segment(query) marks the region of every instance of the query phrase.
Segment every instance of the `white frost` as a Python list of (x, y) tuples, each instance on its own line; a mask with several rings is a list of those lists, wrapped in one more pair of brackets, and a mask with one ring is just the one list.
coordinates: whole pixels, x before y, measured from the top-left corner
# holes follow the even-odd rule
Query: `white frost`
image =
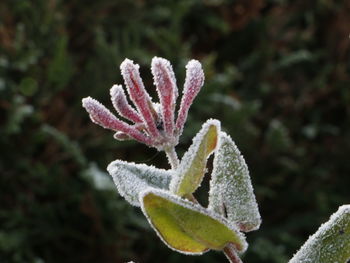
[(207, 158), (202, 160), (201, 166), (196, 166), (200, 169), (193, 171), (191, 167), (198, 153), (198, 150), (203, 140), (203, 138), (207, 133), (211, 126), (215, 126), (219, 134), (220, 128), (220, 123), (218, 120), (210, 119), (203, 124), (201, 129), (192, 140), (192, 143), (187, 152), (183, 156), (179, 166), (176, 171), (174, 176), (170, 184), (170, 191), (173, 193), (177, 193), (182, 182), (189, 176), (195, 176), (196, 173), (202, 173), (202, 176), (199, 181), (197, 186), (193, 186), (195, 187), (193, 193), (200, 185), (204, 176), (206, 170), (206, 166), (207, 160), (211, 154), (205, 157)]
[(111, 175), (119, 193), (130, 203), (135, 206), (140, 206), (138, 197), (140, 192), (150, 187), (164, 189), (168, 189), (172, 175), (172, 171), (157, 168), (153, 166), (148, 166), (144, 164), (138, 164), (117, 160), (109, 164), (107, 168), (110, 175)]
[(331, 216), (328, 222), (322, 224), (315, 234), (312, 235), (288, 263), (336, 263), (334, 262), (343, 263), (347, 263), (350, 259), (350, 205), (344, 205), (339, 207), (338, 211)]
[[(157, 88), (159, 98), (161, 98), (161, 93), (164, 93), (165, 96), (169, 95), (170, 91), (174, 93), (173, 100), (172, 102), (175, 103), (176, 99), (178, 96), (178, 92), (176, 84), (176, 80), (174, 72), (171, 63), (167, 60), (163, 58), (157, 57), (152, 58), (151, 69), (153, 75), (154, 81), (154, 83)], [(171, 86), (167, 87), (167, 83), (165, 83), (167, 79), (167, 77), (170, 82)], [(172, 89), (166, 89), (165, 87), (170, 88)], [(166, 76), (163, 75), (166, 74)]]
[(223, 132), (220, 132), (219, 144), (215, 153), (212, 176), (210, 183), (209, 200), (209, 206), (208, 208), (227, 217), (229, 221), (234, 222), (240, 227), (241, 231), (247, 232), (258, 229), (261, 223), (261, 219), (250, 178), (248, 168), (244, 159), (237, 147), (230, 137), (230, 136)]

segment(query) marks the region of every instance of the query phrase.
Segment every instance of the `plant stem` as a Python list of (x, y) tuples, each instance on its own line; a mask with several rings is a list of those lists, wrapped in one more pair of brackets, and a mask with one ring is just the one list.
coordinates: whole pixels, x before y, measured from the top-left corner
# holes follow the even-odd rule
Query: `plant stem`
[(243, 262), (239, 257), (237, 254), (235, 249), (234, 248), (232, 244), (228, 244), (223, 250), (223, 251), (225, 255), (229, 260), (230, 263), (243, 263)]
[(174, 170), (177, 169), (177, 168), (179, 164), (179, 160), (177, 154), (175, 150), (175, 147), (169, 147), (164, 150), (165, 152), (172, 169)]

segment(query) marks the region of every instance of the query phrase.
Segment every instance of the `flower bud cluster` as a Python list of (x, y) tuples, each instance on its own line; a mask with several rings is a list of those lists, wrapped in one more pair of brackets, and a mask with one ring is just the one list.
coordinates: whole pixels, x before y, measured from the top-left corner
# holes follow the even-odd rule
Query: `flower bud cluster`
[(176, 118), (175, 114), (178, 91), (174, 72), (169, 61), (163, 58), (153, 57), (151, 69), (153, 76), (159, 99), (159, 103), (154, 103), (145, 88), (139, 72), (139, 65), (135, 64), (130, 59), (125, 59), (120, 66), (122, 76), (123, 76), (127, 92), (134, 107), (129, 104), (127, 97), (121, 85), (115, 85), (111, 88), (110, 93), (112, 103), (119, 115), (125, 119), (125, 121), (118, 118), (99, 102), (91, 97), (87, 97), (82, 100), (83, 106), (89, 114), (92, 121), (97, 124), (105, 128), (116, 132), (114, 138), (121, 140), (133, 139), (162, 151), (173, 147), (178, 144), (178, 139), (182, 132), (188, 113), (190, 107), (204, 83), (204, 74), (201, 65), (197, 60), (190, 60), (186, 66), (186, 77), (180, 106)]

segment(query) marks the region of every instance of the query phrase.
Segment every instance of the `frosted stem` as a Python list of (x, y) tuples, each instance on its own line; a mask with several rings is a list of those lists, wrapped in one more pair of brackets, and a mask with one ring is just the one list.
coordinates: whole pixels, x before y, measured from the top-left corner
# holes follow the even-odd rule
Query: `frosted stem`
[(225, 255), (229, 260), (230, 263), (243, 263), (243, 262), (238, 256), (232, 244), (228, 244), (223, 250), (223, 251)]
[(165, 152), (172, 169), (174, 170), (177, 169), (177, 168), (179, 164), (179, 160), (177, 154), (175, 150), (175, 147), (169, 147), (164, 150)]

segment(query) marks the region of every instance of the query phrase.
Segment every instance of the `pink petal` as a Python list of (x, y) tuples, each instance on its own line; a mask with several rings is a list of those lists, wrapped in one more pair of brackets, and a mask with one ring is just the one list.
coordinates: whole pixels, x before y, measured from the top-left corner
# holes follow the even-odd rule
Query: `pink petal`
[(121, 85), (113, 85), (113, 86), (110, 90), (111, 99), (114, 107), (121, 116), (135, 123), (142, 123), (143, 121), (140, 116), (129, 104), (126, 97), (122, 87)]
[(90, 97), (87, 97), (82, 100), (83, 107), (86, 109), (89, 114), (92, 121), (97, 124), (107, 129), (110, 129), (116, 131), (120, 131), (141, 142), (150, 145), (154, 142), (148, 137), (133, 127), (117, 119), (106, 107), (96, 100)]
[(174, 129), (174, 115), (175, 105), (178, 94), (175, 76), (171, 65), (169, 61), (162, 58), (154, 57), (152, 60), (152, 73), (154, 77), (154, 82), (156, 86), (161, 105), (161, 113), (163, 122), (163, 126), (165, 131), (167, 135), (172, 136)]
[(156, 122), (154, 116), (154, 109), (152, 109), (152, 104), (151, 99), (145, 89), (141, 78), (139, 72), (139, 66), (128, 59), (125, 59), (122, 63), (120, 67), (130, 98), (134, 103), (140, 113), (147, 128), (147, 129), (151, 136), (156, 138), (160, 135), (158, 130), (156, 126)]
[(196, 60), (190, 60), (186, 66), (186, 76), (181, 103), (176, 123), (176, 131), (179, 136), (182, 133), (183, 127), (188, 115), (188, 111), (194, 99), (197, 95), (204, 83), (204, 73), (201, 66), (200, 62)]

